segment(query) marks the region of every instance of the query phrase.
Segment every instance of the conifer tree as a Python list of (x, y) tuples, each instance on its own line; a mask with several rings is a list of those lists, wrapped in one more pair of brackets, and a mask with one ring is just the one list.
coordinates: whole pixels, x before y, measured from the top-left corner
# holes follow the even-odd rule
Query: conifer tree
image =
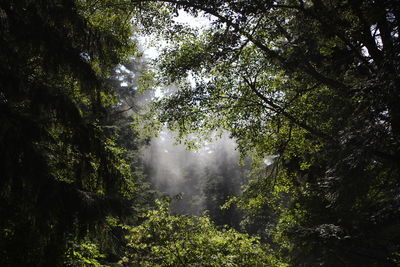
[(121, 217), (132, 213), (130, 204), (135, 190), (135, 178), (123, 157), (123, 150), (117, 146), (115, 137), (106, 131), (107, 108), (115, 103), (112, 91), (107, 83), (110, 77), (111, 69), (134, 52), (134, 43), (129, 39), (132, 35), (131, 14), (128, 10), (111, 5), (111, 1), (86, 1), (58, 0), (46, 1), (0, 1), (0, 160), (0, 266), (60, 266), (64, 264), (66, 250), (79, 243), (86, 237), (101, 244), (100, 234), (107, 216)]

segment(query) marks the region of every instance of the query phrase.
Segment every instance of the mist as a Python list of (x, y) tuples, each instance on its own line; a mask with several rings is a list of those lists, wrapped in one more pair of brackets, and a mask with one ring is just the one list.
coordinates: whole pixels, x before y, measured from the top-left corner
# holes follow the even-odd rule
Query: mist
[[(148, 175), (155, 190), (171, 197), (172, 201), (172, 211), (181, 214), (189, 214), (198, 215), (203, 211), (208, 210), (212, 216), (215, 213), (220, 213), (219, 206), (223, 204), (230, 196), (239, 194), (241, 187), (245, 181), (246, 173), (246, 167), (239, 165), (239, 153), (236, 149), (236, 142), (230, 138), (228, 133), (224, 133), (220, 138), (207, 144), (199, 150), (188, 150), (184, 145), (176, 144), (175, 134), (167, 130), (163, 130), (157, 138), (152, 139), (148, 147), (145, 148), (142, 153), (145, 164), (145, 171)], [(221, 214), (217, 214), (222, 218)]]
[[(239, 165), (239, 154), (235, 140), (229, 137), (229, 133), (226, 132), (212, 142), (208, 142), (198, 150), (189, 150), (182, 144), (176, 144), (176, 134), (164, 128), (156, 137), (151, 139), (149, 144), (141, 148), (141, 160), (144, 165), (144, 171), (152, 188), (162, 196), (168, 196), (171, 200), (171, 209), (173, 213), (199, 215), (206, 210), (216, 224), (228, 224), (235, 227), (239, 223), (240, 217), (235, 208), (221, 210), (220, 208), (229, 198), (240, 194), (242, 186), (246, 181), (250, 167)], [(147, 58), (140, 58), (119, 66), (116, 70), (115, 86), (119, 88), (120, 107), (124, 115), (129, 116), (141, 110), (148, 104), (152, 102), (157, 94), (157, 88), (143, 92), (137, 92), (138, 82), (142, 69), (146, 67)], [(172, 93), (178, 89), (170, 85), (164, 93)]]

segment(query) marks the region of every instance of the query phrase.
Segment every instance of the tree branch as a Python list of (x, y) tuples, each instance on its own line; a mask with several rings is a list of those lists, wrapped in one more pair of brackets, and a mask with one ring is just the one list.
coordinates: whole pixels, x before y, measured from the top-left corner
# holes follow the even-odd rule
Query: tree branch
[[(219, 19), (223, 23), (231, 27), (240, 34), (245, 37), (268, 56), (272, 59), (276, 59), (286, 70), (292, 72), (296, 70), (294, 62), (288, 62), (285, 58), (275, 51), (272, 50), (260, 40), (256, 38), (251, 34), (242, 29), (239, 25), (228, 18), (220, 14), (214, 9), (202, 6), (192, 2), (175, 0), (132, 0), (132, 2), (161, 2), (175, 4), (179, 6), (184, 6), (202, 11), (211, 15)], [(312, 77), (316, 80), (337, 91), (342, 95), (348, 88), (346, 85), (331, 78), (325, 76), (317, 71), (308, 61), (303, 64), (298, 64), (299, 69), (305, 73)], [(279, 8), (279, 6), (277, 5), (274, 7)]]
[(331, 142), (335, 139), (323, 132), (308, 125), (307, 123), (296, 118), (285, 110), (285, 109), (274, 103), (257, 90), (257, 89), (254, 83), (250, 82), (246, 77), (243, 77), (243, 78), (245, 82), (249, 87), (256, 95), (258, 97), (264, 102), (271, 107), (278, 113), (282, 115), (288, 119), (293, 123), (298, 126), (306, 130), (313, 135), (320, 138), (324, 140), (327, 140)]

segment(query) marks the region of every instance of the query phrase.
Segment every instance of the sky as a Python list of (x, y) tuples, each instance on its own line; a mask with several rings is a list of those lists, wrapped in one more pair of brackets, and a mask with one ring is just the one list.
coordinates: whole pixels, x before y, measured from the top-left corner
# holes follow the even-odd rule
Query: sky
[[(173, 19), (177, 23), (188, 25), (194, 28), (198, 28), (199, 30), (203, 28), (207, 28), (210, 24), (211, 20), (200, 13), (199, 16), (195, 17), (188, 13), (182, 10), (178, 11), (178, 16)], [(139, 40), (144, 48), (144, 55), (149, 59), (156, 59), (159, 55), (162, 48), (166, 46), (166, 41), (161, 39), (155, 40), (154, 37), (142, 36)]]

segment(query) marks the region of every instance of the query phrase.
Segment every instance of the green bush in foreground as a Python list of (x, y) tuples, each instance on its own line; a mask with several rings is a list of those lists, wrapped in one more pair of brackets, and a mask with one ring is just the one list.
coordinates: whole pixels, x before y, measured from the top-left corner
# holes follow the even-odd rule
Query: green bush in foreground
[(149, 211), (146, 215), (146, 220), (139, 226), (130, 228), (130, 233), (127, 237), (128, 241), (129, 253), (122, 261), (122, 263), (131, 266), (242, 266), (286, 266), (269, 254), (268, 248), (260, 244), (257, 238), (251, 237), (249, 235), (240, 233), (232, 229), (220, 229), (215, 226), (207, 216), (198, 217), (192, 216), (174, 216), (170, 215), (168, 205), (160, 202), (157, 210)]

